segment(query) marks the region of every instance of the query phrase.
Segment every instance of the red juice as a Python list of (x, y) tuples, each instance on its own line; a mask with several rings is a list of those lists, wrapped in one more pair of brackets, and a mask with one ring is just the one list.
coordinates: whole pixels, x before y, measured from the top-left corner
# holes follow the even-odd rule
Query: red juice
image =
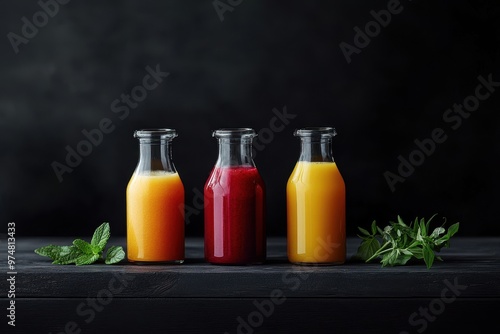
[(204, 191), (205, 211), (205, 257), (208, 262), (216, 264), (255, 264), (264, 262), (266, 255), (266, 246), (264, 222), (265, 200), (265, 194), (264, 183), (256, 167), (237, 166), (239, 167), (214, 167), (205, 185)]

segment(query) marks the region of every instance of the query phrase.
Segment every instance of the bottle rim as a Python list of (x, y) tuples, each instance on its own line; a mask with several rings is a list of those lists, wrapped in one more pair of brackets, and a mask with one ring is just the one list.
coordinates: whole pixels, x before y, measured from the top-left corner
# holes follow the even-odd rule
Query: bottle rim
[(333, 127), (324, 126), (322, 127), (306, 127), (294, 130), (294, 136), (303, 137), (329, 137), (331, 138), (337, 135), (336, 129)]
[(178, 135), (175, 129), (167, 128), (145, 128), (147, 129), (142, 129), (134, 131), (134, 136), (135, 138), (144, 139), (172, 139), (178, 136)]
[(221, 128), (212, 132), (212, 136), (216, 138), (252, 138), (257, 136), (256, 132), (251, 128)]

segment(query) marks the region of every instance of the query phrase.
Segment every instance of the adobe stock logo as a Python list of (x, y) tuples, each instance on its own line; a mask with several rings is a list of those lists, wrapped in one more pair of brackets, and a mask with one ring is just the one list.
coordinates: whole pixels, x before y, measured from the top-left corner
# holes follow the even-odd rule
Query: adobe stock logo
[[(382, 173), (391, 191), (394, 192), (398, 183), (402, 183), (415, 172), (416, 168), (422, 165), (430, 156), (434, 154), (439, 144), (444, 143), (448, 138), (447, 132), (444, 128), (438, 127), (432, 130), (429, 137), (421, 139), (416, 138), (413, 142), (416, 147), (404, 158), (402, 154), (397, 157), (399, 164), (397, 168), (397, 174), (388, 170)], [(475, 88), (474, 93), (466, 97), (461, 104), (455, 103), (452, 108), (445, 110), (442, 115), (443, 121), (454, 131), (458, 130), (463, 123), (463, 120), (467, 119), (479, 108), (480, 104), (489, 98), (495, 91), (500, 86), (500, 82), (494, 81), (491, 72), (486, 78), (480, 75), (477, 78), (479, 82)]]
[(47, 1), (39, 0), (38, 4), (42, 10), (35, 12), (32, 16), (31, 22), (25, 15), (21, 19), (22, 23), (21, 30), (21, 35), (11, 32), (7, 33), (7, 37), (15, 53), (18, 54), (20, 50), (19, 47), (22, 44), (28, 44), (30, 40), (37, 36), (39, 29), (45, 27), (48, 23), (50, 18), (52, 18), (59, 13), (60, 5), (64, 5), (70, 2), (70, 0), (45, 0)]
[[(89, 130), (85, 129), (81, 131), (83, 138), (75, 146), (66, 145), (65, 149), (67, 153), (65, 159), (61, 162), (55, 160), (50, 164), (59, 182), (63, 182), (65, 173), (71, 173), (82, 163), (84, 158), (90, 155), (96, 147), (100, 146), (104, 140), (106, 135), (111, 134), (116, 128), (116, 123), (110, 118), (104, 117), (99, 121), (97, 126)], [(159, 63), (155, 68), (148, 66), (144, 67), (147, 74), (143, 77), (142, 82), (131, 89), (129, 94), (123, 93), (111, 102), (110, 107), (111, 111), (117, 115), (119, 121), (124, 121), (130, 114), (131, 109), (136, 109), (139, 105), (139, 103), (145, 100), (150, 92), (157, 88), (171, 73), (161, 71)]]
[(235, 8), (236, 7), (240, 5), (243, 1), (244, 0), (226, 0), (226, 2), (219, 0), (213, 0), (212, 4), (221, 22), (225, 21), (224, 20), (224, 14), (226, 11), (233, 12)]
[[(468, 286), (466, 285), (459, 284), (457, 276), (455, 277), (452, 284), (447, 278), (443, 282), (445, 286), (441, 291), (439, 299), (438, 297), (430, 301), (428, 305), (419, 307), (418, 311), (413, 312), (408, 319), (408, 324), (415, 328), (417, 333), (422, 333), (428, 328), (429, 324), (437, 320), (439, 316), (445, 312), (446, 306), (456, 301), (457, 299)], [(409, 331), (401, 331), (400, 334), (409, 334)]]
[(261, 128), (258, 132), (258, 134), (253, 143), (253, 158), (257, 157), (257, 152), (261, 152), (265, 149), (266, 145), (270, 144), (274, 139), (275, 134), (281, 133), (289, 125), (291, 121), (297, 117), (297, 114), (290, 113), (287, 111), (287, 107), (286, 105), (282, 107), (282, 111), (280, 111), (276, 108), (271, 109), (274, 116), (269, 119), (268, 127)]
[[(263, 326), (266, 320), (273, 316), (276, 310), (287, 301), (286, 290), (295, 291), (299, 289), (303, 283), (310, 277), (310, 272), (316, 265), (310, 266), (298, 267), (284, 273), (281, 278), (282, 286), (271, 291), (268, 298), (260, 301), (255, 299), (252, 304), (252, 310), (244, 316), (240, 315), (235, 319), (237, 324), (235, 334), (253, 334)], [(338, 251), (341, 245), (334, 240), (330, 234), (323, 238), (318, 238), (316, 246), (313, 253), (310, 258), (304, 260), (311, 263), (320, 263), (326, 261), (332, 253)], [(227, 330), (224, 334), (230, 334)]]
[[(299, 115), (288, 112), (286, 104), (281, 111), (276, 108), (272, 108), (272, 117), (269, 119), (268, 126), (260, 129), (256, 138), (253, 143), (253, 150), (252, 155), (254, 159), (258, 152), (262, 152), (266, 147), (269, 144), (274, 140), (275, 135), (285, 130), (285, 128)], [(192, 205), (187, 204), (179, 206), (179, 210), (185, 213), (185, 220), (187, 226), (191, 223), (191, 216), (197, 216), (204, 210), (207, 204), (204, 200), (204, 191), (194, 187), (192, 190), (194, 194), (192, 202)]]
[(353, 40), (353, 45), (343, 41), (339, 45), (340, 48), (348, 64), (352, 63), (352, 55), (361, 53), (362, 49), (366, 48), (370, 43), (372, 38), (376, 37), (381, 33), (382, 29), (387, 27), (391, 22), (393, 14), (394, 15), (400, 14), (404, 9), (399, 0), (389, 0), (387, 3), (387, 10), (383, 9), (378, 11), (371, 10), (370, 13), (374, 20), (367, 22), (364, 26), (364, 31), (356, 25), (353, 29), (355, 33)]
[[(75, 308), (75, 312), (80, 318), (68, 320), (60, 329), (60, 331), (53, 334), (66, 334), (70, 333), (75, 334), (79, 334), (83, 332), (85, 328), (85, 324), (87, 324), (87, 329), (90, 329), (90, 324), (98, 317), (98, 313), (103, 312), (108, 305), (111, 304), (117, 295), (122, 293), (131, 283), (136, 278), (132, 274), (122, 273), (115, 272), (108, 282), (107, 286), (99, 290), (94, 297), (88, 296), (86, 300), (79, 303)], [(84, 324), (83, 330), (81, 324)]]

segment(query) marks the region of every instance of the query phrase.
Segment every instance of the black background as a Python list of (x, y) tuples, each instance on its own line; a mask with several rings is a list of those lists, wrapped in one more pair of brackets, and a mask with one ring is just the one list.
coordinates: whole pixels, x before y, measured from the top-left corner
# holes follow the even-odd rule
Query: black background
[[(334, 126), (339, 134), (334, 140), (334, 156), (346, 183), (348, 235), (355, 235), (357, 226), (368, 226), (374, 218), (382, 224), (400, 214), (403, 218), (428, 217), (435, 213), (452, 223), (459, 220), (461, 235), (500, 235), (500, 225), (497, 218), (500, 91), (494, 93), (455, 130), (442, 119), (445, 111), (474, 93), (480, 75), (499, 81), (500, 38), (499, 31), (500, 7), (497, 1), (401, 1), (402, 10), (348, 63), (339, 46), (342, 41), (354, 45), (355, 28), (374, 20), (369, 11), (386, 9), (389, 1), (244, 1), (224, 13), (221, 21), (211, 1), (72, 1), (59, 7), (59, 12), (15, 53), (7, 36), (10, 31), (21, 36), (24, 15), (33, 23), (33, 14), (41, 10), (36, 1), (7, 1), (0, 12), (0, 78), (0, 176), (0, 222), (16, 221), (17, 237), (35, 235), (89, 236), (102, 221), (110, 221), (113, 236), (125, 235), (125, 188), (138, 160), (138, 145), (132, 131), (142, 128), (170, 127), (178, 130), (173, 149), (174, 162), (186, 189), (186, 204), (195, 208), (196, 192), (201, 190), (216, 159), (217, 144), (210, 131), (220, 127), (253, 127), (257, 132), (269, 127), (274, 108), (297, 116), (280, 132), (275, 132), (263, 150), (257, 152), (255, 161), (267, 185), (268, 235), (284, 235), (286, 231), (285, 185), (299, 154), (299, 141), (291, 135), (296, 128), (306, 126)], [(103, 118), (109, 118), (115, 127), (81, 164), (59, 182), (51, 166), (54, 161), (64, 163), (67, 145), (75, 148), (84, 137), (81, 131), (95, 129)], [(443, 128), (448, 138), (392, 192), (383, 176), (386, 171), (397, 173), (399, 154), (407, 158), (416, 147), (413, 140), (429, 138), (434, 128)], [(142, 82), (147, 66), (155, 67), (171, 74), (121, 121), (110, 107), (111, 102)], [(203, 212), (190, 216), (185, 236), (203, 235)]]

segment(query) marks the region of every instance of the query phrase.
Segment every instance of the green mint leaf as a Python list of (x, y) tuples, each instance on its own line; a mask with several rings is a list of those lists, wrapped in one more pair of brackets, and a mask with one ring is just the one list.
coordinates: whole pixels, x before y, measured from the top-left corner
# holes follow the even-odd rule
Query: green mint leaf
[(60, 258), (69, 254), (72, 250), (71, 246), (48, 245), (35, 249), (34, 252), (39, 255), (48, 257), (52, 259), (54, 261)]
[(378, 231), (377, 228), (376, 222), (377, 221), (373, 220), (371, 226), (372, 235), (376, 235)]
[(413, 256), (413, 254), (410, 250), (406, 249), (401, 249), (401, 253), (404, 255)]
[(364, 240), (359, 246), (356, 254), (355, 257), (364, 261), (368, 260), (369, 259), (379, 250), (381, 246), (379, 241), (376, 238), (372, 237)]
[(445, 233), (445, 229), (442, 227), (438, 227), (436, 228), (435, 228), (431, 234), (430, 238), (438, 238), (441, 234)]
[(359, 227), (358, 228), (358, 229), (362, 234), (366, 236), (370, 236), (370, 234), (366, 229)]
[(61, 251), (61, 246), (53, 245), (45, 245), (47, 246), (40, 247), (34, 250), (35, 253), (42, 256), (48, 257), (54, 260), (58, 257)]
[(419, 226), (417, 231), (416, 240), (420, 242), (421, 242), (425, 241), (423, 240), (421, 227)]
[(92, 238), (91, 243), (92, 246), (97, 247), (98, 250), (101, 251), (105, 248), (107, 242), (110, 236), (110, 228), (109, 223), (105, 222), (106, 223), (101, 224), (95, 231)]
[(393, 263), (393, 265), (405, 265), (412, 257), (412, 255), (402, 254), (401, 252), (396, 258)]
[(457, 222), (449, 227), (448, 230), (447, 234), (448, 238), (450, 238), (455, 234), (458, 232), (459, 228), (459, 223)]
[(413, 231), (415, 238), (418, 233), (419, 226), (418, 221), (416, 218), (415, 221), (413, 223)]
[(426, 223), (424, 218), (423, 217), (420, 221), (420, 232), (423, 237), (426, 236), (427, 236), (427, 228)]
[(382, 236), (384, 232), (383, 231), (380, 227), (376, 226), (378, 227), (376, 227), (378, 234)]
[(80, 256), (75, 260), (75, 264), (78, 266), (84, 265), (88, 265), (93, 263), (97, 261), (100, 257), (99, 255), (93, 254), (84, 254)]
[(430, 269), (434, 261), (435, 256), (434, 252), (428, 245), (424, 245), (423, 250), (423, 258), (425, 263), (427, 267), (427, 269)]
[(448, 232), (437, 239), (434, 242), (436, 246), (436, 250), (438, 251), (443, 247), (449, 247), (449, 240), (452, 236), (458, 232), (459, 227), (459, 223), (455, 223), (448, 228)]
[(91, 244), (81, 239), (77, 239), (73, 241), (73, 245), (77, 247), (83, 254), (90, 254), (95, 255), (94, 250), (94, 249)]
[(414, 246), (408, 249), (412, 254), (413, 258), (420, 260), (423, 259), (423, 250), (421, 246), (422, 245), (417, 245), (419, 246)]
[(381, 262), (383, 267), (388, 266), (393, 266), (396, 261), (398, 254), (397, 255), (397, 250), (393, 249), (390, 252), (386, 253), (382, 256)]
[(402, 218), (398, 215), (397, 217), (398, 223), (402, 226), (406, 226), (404, 227), (408, 226), (403, 222)]
[(78, 247), (74, 246), (69, 246), (68, 250), (70, 251), (63, 253), (59, 254), (61, 255), (53, 261), (53, 264), (59, 264), (63, 265), (68, 264), (75, 263), (78, 257), (84, 255), (83, 253)]
[(111, 246), (108, 250), (106, 256), (105, 263), (108, 264), (114, 264), (119, 262), (125, 258), (125, 253), (122, 247), (120, 246)]

